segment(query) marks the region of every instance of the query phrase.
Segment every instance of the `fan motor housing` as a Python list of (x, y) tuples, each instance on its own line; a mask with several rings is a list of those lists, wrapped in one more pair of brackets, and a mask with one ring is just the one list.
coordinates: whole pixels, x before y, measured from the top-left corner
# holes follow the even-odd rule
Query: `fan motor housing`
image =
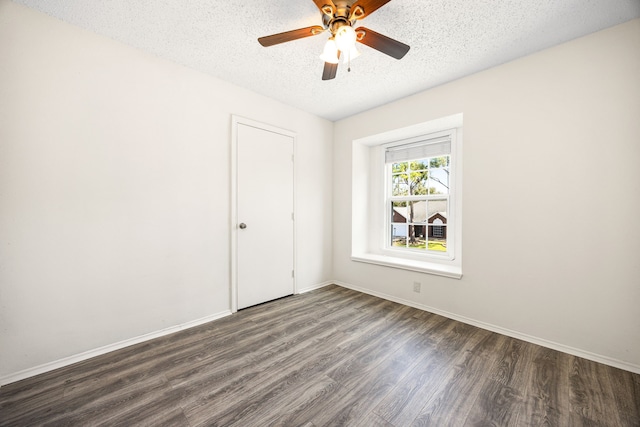
[(351, 13), (351, 8), (356, 0), (334, 0), (333, 4), (336, 8), (326, 5), (322, 10), (323, 26), (329, 30), (333, 35), (341, 27), (346, 25), (350, 26), (354, 23), (349, 20)]
[(325, 24), (325, 26), (333, 35), (342, 27), (345, 26), (351, 26), (351, 22), (345, 17), (340, 16), (332, 18)]

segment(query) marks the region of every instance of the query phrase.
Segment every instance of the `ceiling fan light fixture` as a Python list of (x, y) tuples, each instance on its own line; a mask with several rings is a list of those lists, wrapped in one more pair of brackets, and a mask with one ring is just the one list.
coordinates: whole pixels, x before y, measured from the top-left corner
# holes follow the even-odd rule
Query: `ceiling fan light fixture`
[(324, 47), (323, 52), (320, 56), (320, 59), (327, 63), (338, 64), (339, 60), (338, 53), (338, 48), (336, 43), (333, 37), (328, 39), (328, 40)]
[(349, 25), (343, 25), (336, 31), (335, 36), (335, 42), (339, 50), (346, 53), (351, 51), (355, 47), (356, 37), (356, 33), (354, 29)]
[(362, 26), (354, 27), (360, 19), (364, 18), (389, 2), (391, 0), (312, 0), (322, 14), (322, 25), (315, 25), (257, 38), (258, 42), (265, 47), (271, 46), (316, 35), (327, 32), (331, 34), (319, 58), (324, 61), (322, 80), (330, 80), (335, 79), (340, 58), (343, 58), (350, 72), (350, 62), (361, 54), (355, 47), (358, 42), (396, 59), (402, 59), (409, 50), (410, 46)]

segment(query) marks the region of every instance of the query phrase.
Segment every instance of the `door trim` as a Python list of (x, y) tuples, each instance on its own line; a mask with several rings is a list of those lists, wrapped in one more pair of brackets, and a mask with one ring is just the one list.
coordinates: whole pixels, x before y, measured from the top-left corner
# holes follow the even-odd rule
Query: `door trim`
[(294, 132), (250, 119), (236, 115), (232, 115), (230, 173), (230, 180), (231, 184), (230, 193), (230, 215), (229, 219), (230, 237), (230, 309), (233, 314), (238, 311), (238, 282), (237, 241), (238, 229), (237, 206), (237, 174), (238, 166), (237, 162), (238, 130), (238, 125), (244, 125), (290, 137), (293, 139), (293, 208), (294, 212), (293, 225), (293, 264), (294, 268), (293, 285), (293, 293), (298, 294), (297, 281), (297, 259), (296, 255), (297, 225), (296, 179), (297, 175), (296, 167), (297, 141), (297, 134)]

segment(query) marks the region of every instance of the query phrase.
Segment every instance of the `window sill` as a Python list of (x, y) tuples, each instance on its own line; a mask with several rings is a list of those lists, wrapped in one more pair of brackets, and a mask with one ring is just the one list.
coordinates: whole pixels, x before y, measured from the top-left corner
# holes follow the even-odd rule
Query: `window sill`
[(366, 263), (401, 269), (442, 276), (457, 279), (461, 279), (462, 275), (462, 270), (460, 266), (454, 265), (445, 265), (433, 262), (421, 261), (383, 255), (368, 253), (352, 255), (351, 260), (353, 261)]

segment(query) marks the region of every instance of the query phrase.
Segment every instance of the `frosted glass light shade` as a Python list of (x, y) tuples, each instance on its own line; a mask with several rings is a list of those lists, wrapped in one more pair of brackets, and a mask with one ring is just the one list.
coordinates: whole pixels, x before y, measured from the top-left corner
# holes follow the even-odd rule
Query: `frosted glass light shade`
[(335, 42), (339, 50), (343, 52), (348, 52), (355, 46), (356, 38), (356, 33), (354, 29), (350, 26), (344, 25), (337, 30), (335, 34)]
[(328, 63), (336, 64), (339, 62), (338, 53), (338, 48), (334, 39), (330, 38), (327, 42), (324, 47), (323, 53), (320, 55), (320, 59)]

